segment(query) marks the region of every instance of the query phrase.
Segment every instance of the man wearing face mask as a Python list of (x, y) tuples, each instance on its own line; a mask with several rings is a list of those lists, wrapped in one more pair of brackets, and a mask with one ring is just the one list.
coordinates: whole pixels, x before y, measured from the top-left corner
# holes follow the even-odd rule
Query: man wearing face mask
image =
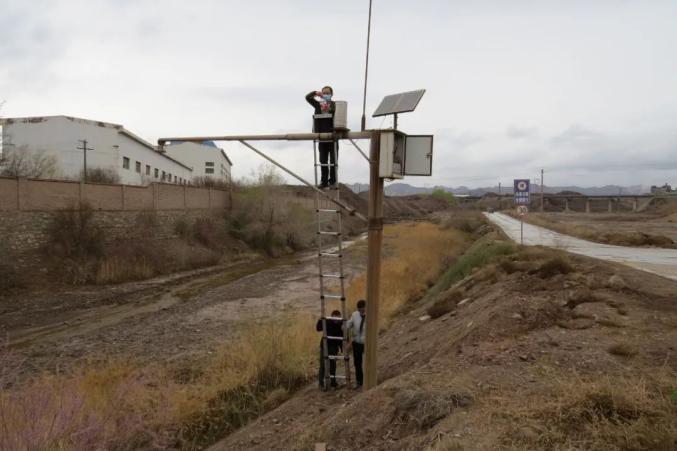
[[(314, 133), (334, 133), (333, 117), (335, 112), (335, 103), (332, 99), (333, 93), (333, 89), (329, 86), (324, 86), (321, 91), (313, 91), (306, 95), (306, 101), (315, 108), (314, 125)], [(338, 156), (338, 141), (319, 141), (319, 150), (320, 164), (325, 165), (321, 167), (321, 182), (318, 187), (322, 189), (327, 188), (338, 188), (336, 177), (336, 160)], [(331, 161), (331, 167), (326, 165)]]

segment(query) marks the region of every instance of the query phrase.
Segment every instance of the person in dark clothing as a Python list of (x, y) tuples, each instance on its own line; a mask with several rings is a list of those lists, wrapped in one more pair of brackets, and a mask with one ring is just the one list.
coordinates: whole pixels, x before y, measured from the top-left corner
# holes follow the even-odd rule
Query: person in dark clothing
[[(333, 94), (333, 89), (329, 86), (324, 86), (321, 91), (314, 91), (307, 94), (306, 99), (310, 105), (314, 107), (315, 111), (313, 132), (317, 133), (334, 133), (333, 117), (336, 109), (335, 101), (331, 100)], [(338, 157), (338, 142), (333, 140), (319, 142), (319, 154), (320, 164), (327, 165), (331, 160), (331, 166), (321, 166), (321, 182), (318, 187), (322, 189), (327, 188), (337, 188), (336, 169), (336, 161)]]
[(356, 381), (355, 389), (360, 389), (363, 384), (363, 372), (362, 363), (366, 337), (366, 300), (359, 300), (357, 304), (357, 311), (354, 312), (346, 324), (347, 329), (352, 331), (352, 340), (353, 360), (355, 369)]
[[(343, 337), (343, 322), (341, 314), (338, 310), (334, 310), (331, 314), (332, 319), (326, 319), (326, 327), (327, 337)], [(325, 388), (325, 372), (324, 337), (320, 340), (320, 366), (318, 375), (320, 388)], [(328, 339), (327, 342), (328, 356), (336, 356), (342, 349), (343, 340)], [(333, 387), (338, 387), (335, 376), (336, 374), (336, 360), (330, 358), (329, 363), (329, 373), (331, 377), (330, 385)], [(319, 333), (323, 331), (322, 324), (322, 319), (319, 319), (316, 325), (316, 329)]]

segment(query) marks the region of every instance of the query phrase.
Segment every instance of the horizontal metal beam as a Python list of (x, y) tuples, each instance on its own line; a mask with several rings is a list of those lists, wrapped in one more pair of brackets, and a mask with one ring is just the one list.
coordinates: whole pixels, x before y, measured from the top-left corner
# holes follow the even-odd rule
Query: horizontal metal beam
[(371, 136), (371, 131), (350, 132), (351, 131), (340, 131), (332, 133), (300, 133), (278, 134), (246, 135), (205, 136), (179, 137), (164, 137), (158, 139), (158, 144), (162, 147), (165, 143), (178, 141), (183, 142), (223, 141), (274, 141), (278, 140), (295, 141), (329, 140), (338, 139), (369, 139)]

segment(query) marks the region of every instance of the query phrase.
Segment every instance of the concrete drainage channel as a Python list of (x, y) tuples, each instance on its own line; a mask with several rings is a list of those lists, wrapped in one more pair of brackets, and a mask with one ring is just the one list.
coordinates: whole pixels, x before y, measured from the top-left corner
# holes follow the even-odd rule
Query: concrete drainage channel
[[(592, 242), (562, 234), (545, 228), (526, 223), (523, 223), (524, 245), (542, 245), (567, 251), (573, 253), (624, 264), (632, 267), (668, 278), (677, 280), (677, 250), (673, 249), (651, 248), (639, 248), (610, 245)], [(493, 223), (500, 227), (508, 237), (517, 242), (520, 242), (520, 221), (501, 213), (485, 213), (486, 217)]]

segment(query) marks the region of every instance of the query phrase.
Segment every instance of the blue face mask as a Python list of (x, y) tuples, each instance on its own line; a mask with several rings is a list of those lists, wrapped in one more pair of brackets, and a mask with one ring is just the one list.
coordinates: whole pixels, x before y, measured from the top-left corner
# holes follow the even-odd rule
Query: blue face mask
[(332, 95), (330, 94), (323, 94), (322, 97), (325, 101), (330, 101), (332, 97)]

